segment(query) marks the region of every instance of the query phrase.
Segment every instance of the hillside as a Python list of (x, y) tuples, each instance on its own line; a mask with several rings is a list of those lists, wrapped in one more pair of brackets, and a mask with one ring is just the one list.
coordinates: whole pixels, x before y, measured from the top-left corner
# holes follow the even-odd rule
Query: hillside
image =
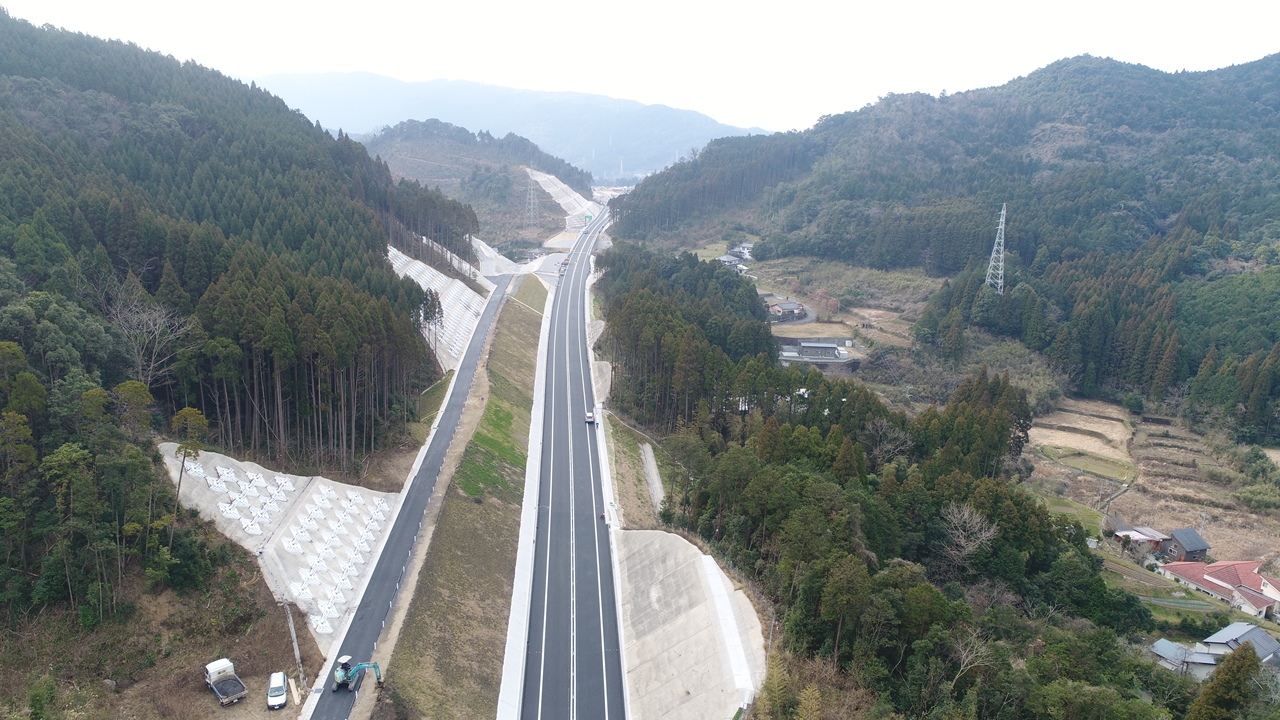
[[(829, 117), (804, 133), (716, 140), (697, 158), (653, 176), (613, 203), (619, 236), (641, 239), (712, 237), (745, 230), (764, 237), (754, 254), (762, 259), (792, 255), (826, 258), (883, 269), (918, 267), (933, 275), (960, 275), (937, 298), (916, 329), (921, 340), (955, 356), (964, 350), (954, 329), (976, 324), (1045, 352), (1086, 396), (1135, 393), (1177, 405), (1191, 417), (1221, 416), (1240, 439), (1253, 441), (1276, 437), (1280, 331), (1269, 311), (1280, 301), (1280, 192), (1274, 184), (1280, 162), (1280, 54), (1218, 71), (1173, 74), (1088, 56), (1064, 60), (1002, 86), (946, 96), (894, 95), (855, 112)], [(980, 290), (1001, 204), (1008, 202), (1006, 294), (993, 300)], [(1200, 386), (1185, 384), (1202, 369)]]
[(465, 129), (436, 120), (407, 120), (362, 140), (370, 154), (386, 162), (393, 175), (417, 181), (473, 208), (484, 231), (483, 239), (490, 245), (502, 250), (516, 243), (535, 244), (563, 228), (562, 211), (546, 193), (536, 186), (534, 196), (538, 212), (537, 220), (531, 223), (528, 203), (530, 178), (521, 168), (527, 166), (553, 175), (585, 197), (591, 197), (592, 175), (542, 151), (531, 141), (511, 133), (498, 139), (486, 132), (473, 133)]
[[(403, 437), (420, 391), (440, 374), (420, 329), (439, 313), (439, 298), (394, 274), (386, 258), (388, 240), (413, 244), (413, 232), (429, 235), (460, 254), (470, 252), (465, 236), (478, 230), (472, 209), (412, 182), (394, 182), (390, 170), (344, 134), (332, 135), (261, 89), (240, 83), (209, 69), (127, 45), (29, 24), (0, 11), (0, 475), (0, 520), (3, 524), (0, 607), (18, 656), (25, 656), (28, 618), (40, 618), (40, 640), (78, 638), (78, 650), (40, 658), (33, 669), (82, 688), (108, 678), (131, 684), (173, 651), (222, 652), (261, 618), (261, 581), (251, 560), (175, 504), (172, 484), (157, 468), (156, 434), (256, 459), (304, 473), (358, 467), (369, 453)], [(187, 597), (224, 608), (151, 635), (153, 599), (161, 594), (176, 616), (198, 616)], [(28, 688), (21, 679), (0, 692), (0, 703), (18, 712)], [(130, 652), (111, 656), (112, 643), (130, 646)]]
[(438, 80), (410, 83), (365, 73), (327, 73), (319, 74), (284, 74), (257, 78), (257, 82), (284, 98), (290, 105), (330, 126), (359, 134), (375, 132), (408, 119), (423, 120), (430, 118), (500, 137), (512, 132), (533, 141), (543, 150), (593, 174), (598, 179), (632, 178), (659, 170), (714, 138), (763, 132), (724, 125), (698, 112), (580, 93), (519, 90), (462, 81)]

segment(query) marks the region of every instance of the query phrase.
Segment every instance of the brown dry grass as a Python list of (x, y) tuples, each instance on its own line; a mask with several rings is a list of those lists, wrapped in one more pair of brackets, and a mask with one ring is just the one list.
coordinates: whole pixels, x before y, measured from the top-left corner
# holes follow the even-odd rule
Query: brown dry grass
[[(1178, 426), (1143, 422), (1131, 431), (1125, 420), (1127, 413), (1121, 407), (1097, 401), (1063, 400), (1058, 411), (1038, 419), (1032, 429), (1028, 448), (1046, 446), (1060, 450), (1071, 449), (1133, 464), (1138, 472), (1131, 490), (1113, 501), (1108, 511), (1133, 525), (1147, 525), (1166, 532), (1180, 527), (1200, 527), (1215, 559), (1269, 559), (1280, 555), (1280, 513), (1250, 510), (1231, 498), (1232, 487), (1207, 481), (1207, 471), (1220, 465), (1198, 435)], [(1121, 486), (1052, 462), (1041, 453), (1031, 454), (1036, 467), (1031, 480), (1045, 495), (1058, 495), (1088, 507), (1098, 507), (1099, 501), (1117, 490)]]
[[(285, 671), (296, 678), (298, 674), (285, 613), (256, 569), (254, 558), (227, 541), (234, 561), (220, 568), (207, 593), (183, 597), (168, 591), (157, 594), (142, 591), (136, 598), (136, 612), (126, 621), (109, 621), (89, 633), (78, 628), (70, 611), (46, 608), (3, 635), (0, 646), (9, 672), (0, 694), (0, 713), (23, 716), (27, 690), (40, 675), (52, 675), (58, 687), (54, 710), (69, 718), (155, 718), (244, 720), (269, 717), (265, 708), (265, 688), (270, 672)], [(203, 681), (203, 664), (222, 657), (230, 657), (249, 690), (248, 698), (233, 706), (221, 709)], [(293, 610), (303, 661), (310, 680), (320, 671), (322, 656), (306, 626), (305, 615)], [(235, 602), (256, 618), (244, 628), (226, 634), (210, 631), (210, 620), (222, 618), (218, 610)], [(116, 680), (117, 692), (108, 691), (101, 680)], [(220, 542), (211, 527), (206, 530), (209, 541)]]
[(1167, 531), (1181, 527), (1197, 527), (1210, 545), (1212, 558), (1225, 560), (1270, 559), (1280, 553), (1280, 512), (1252, 510), (1236, 502), (1231, 496), (1232, 487), (1208, 481), (1207, 471), (1220, 466), (1198, 435), (1178, 426), (1142, 423), (1135, 433), (1131, 450), (1139, 469), (1139, 480), (1134, 489), (1113, 503), (1113, 511), (1132, 523), (1138, 522)]
[(645, 476), (639, 446), (641, 442), (649, 442), (613, 415), (607, 413), (605, 429), (609, 449), (611, 470), (614, 493), (619, 506), (621, 525), (624, 529), (657, 529), (661, 526), (655, 515)]
[(1098, 437), (1064, 428), (1069, 428), (1069, 423), (1057, 423), (1053, 429), (1039, 425), (1039, 418), (1030, 429), (1027, 447), (1030, 450), (1045, 446), (1053, 448), (1069, 448), (1128, 463), (1129, 457), (1123, 446), (1117, 447)]
[(761, 290), (795, 298), (814, 309), (820, 319), (831, 323), (774, 327), (774, 334), (780, 337), (843, 337), (858, 338), (871, 345), (909, 346), (911, 324), (923, 309), (930, 295), (941, 283), (940, 279), (930, 278), (917, 271), (883, 271), (849, 265), (832, 261), (807, 258), (783, 258), (750, 264), (752, 274), (758, 275), (757, 285)]
[[(1028, 449), (1044, 448), (1046, 455), (1056, 455), (1073, 450), (1116, 461), (1125, 466), (1133, 464), (1127, 448), (1133, 432), (1126, 421), (1127, 412), (1115, 406), (1100, 402), (1064, 399), (1058, 403), (1058, 410), (1035, 419), (1029, 434)], [(1132, 479), (1133, 475), (1130, 471), (1127, 479)], [(1112, 476), (1108, 471), (1100, 474)]]
[[(524, 469), (502, 461), (496, 465), (508, 488), (471, 497), (454, 486), (448, 489), (392, 657), (386, 699), (395, 703), (379, 703), (379, 715), (400, 713), (412, 717), (455, 718), (491, 717), (496, 713), (520, 522)], [(512, 414), (509, 442), (520, 448), (526, 448), (537, 345), (530, 341), (528, 327), (537, 327), (542, 318), (527, 306), (542, 307), (546, 291), (535, 278), (526, 278), (514, 294), (521, 302), (508, 302), (503, 306), (487, 358), (486, 372), (479, 374), (471, 396), (478, 408), (493, 402)], [(479, 450), (472, 446), (446, 465), (443, 481)], [(480, 413), (471, 412), (465, 434), (460, 427), (459, 438), (469, 438), (480, 421)]]
[(855, 330), (842, 322), (814, 322), (801, 324), (776, 324), (771, 326), (771, 332), (775, 337), (798, 338), (823, 337), (831, 337), (852, 338), (856, 336)]
[[(942, 278), (930, 278), (918, 270), (898, 271), (884, 271), (850, 265), (826, 259), (790, 257), (750, 264), (750, 272), (759, 278), (758, 285), (761, 289), (799, 297), (821, 296), (849, 298), (842, 305), (848, 307), (885, 310), (906, 315), (913, 319), (922, 311), (929, 297), (942, 283)], [(826, 314), (826, 308), (818, 308), (821, 313)]]
[(1278, 466), (1280, 466), (1280, 448), (1267, 448), (1262, 451)]
[(354, 484), (381, 492), (400, 492), (415, 461), (421, 445), (409, 443), (393, 448), (382, 450), (370, 455), (365, 462), (365, 470), (362, 475)]
[(1211, 506), (1206, 500), (1213, 500), (1208, 494), (1199, 492), (1192, 488), (1165, 482), (1150, 482), (1139, 491), (1127, 493), (1112, 504), (1112, 511), (1124, 517), (1131, 523), (1145, 524), (1166, 531), (1182, 527), (1201, 527), (1202, 512), (1207, 521), (1201, 533), (1211, 546), (1210, 554), (1213, 558), (1225, 560), (1268, 559), (1275, 557), (1280, 546), (1280, 520), (1273, 514), (1264, 514), (1237, 507), (1228, 508)]

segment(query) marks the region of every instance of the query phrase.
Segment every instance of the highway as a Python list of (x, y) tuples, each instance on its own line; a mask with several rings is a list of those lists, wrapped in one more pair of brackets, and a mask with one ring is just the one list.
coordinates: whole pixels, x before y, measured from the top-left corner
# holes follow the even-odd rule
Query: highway
[[(332, 692), (332, 662), (337, 656), (350, 655), (355, 663), (371, 659), (375, 643), (383, 629), (383, 624), (399, 591), (399, 587), (445, 456), (461, 417), (462, 408), (470, 391), (479, 356), (511, 277), (499, 277), (479, 320), (457, 372), (454, 386), (446, 404), (440, 411), (440, 418), (418, 472), (407, 491), (361, 600), (339, 650), (330, 656), (325, 666), (324, 687), (310, 716), (314, 720), (342, 720), (349, 717), (357, 692)], [(363, 683), (372, 681), (371, 673), (366, 672), (355, 687), (357, 691)], [(407, 602), (410, 596), (406, 594), (402, 601)]]
[(604, 212), (583, 231), (570, 254), (566, 273), (562, 275), (553, 303), (547, 353), (541, 477), (525, 666), (520, 711), (522, 720), (620, 720), (626, 716), (612, 556), (605, 509), (596, 427), (584, 421), (587, 412), (596, 408), (585, 337), (586, 290), (592, 246), (608, 222)]

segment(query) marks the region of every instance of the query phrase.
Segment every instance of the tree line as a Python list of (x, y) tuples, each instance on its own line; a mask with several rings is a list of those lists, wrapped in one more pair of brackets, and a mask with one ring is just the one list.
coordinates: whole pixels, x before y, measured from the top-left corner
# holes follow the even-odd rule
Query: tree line
[(422, 330), (440, 318), (439, 297), (395, 275), (386, 259), (387, 242), (431, 239), (436, 252), (471, 258), (469, 237), (478, 227), (472, 210), (414, 183), (394, 182), (388, 170), (345, 134), (332, 135), (264, 92), (201, 67), (126, 45), (26, 23), (0, 12), (0, 527), (4, 528), (0, 605), (9, 623), (46, 606), (68, 605), (86, 629), (112, 617), (127, 618), (136, 592), (146, 587), (200, 590), (231, 553), (209, 547), (181, 509), (153, 446), (157, 433), (176, 438), (190, 450), (208, 442), (227, 452), (308, 467), (353, 466), (367, 453), (402, 435), (420, 390), (439, 375)]
[[(104, 383), (140, 379), (168, 411), (192, 404), (212, 420), (211, 438), (227, 450), (280, 459), (305, 457), (322, 464), (349, 464), (402, 431), (417, 391), (438, 373), (421, 333), (440, 317), (439, 298), (391, 272), (385, 253), (389, 240), (416, 257), (448, 267), (447, 254), (474, 261), (469, 239), (479, 226), (472, 210), (414, 182), (394, 182), (387, 167), (344, 133), (333, 136), (265, 92), (201, 67), (124, 45), (32, 25), (6, 16), (0, 19), (0, 130), (7, 159), (0, 168), (0, 247), (15, 261), (14, 273), (29, 288), (62, 296), (88, 314), (104, 319), (112, 349), (93, 359)], [(30, 345), (43, 338), (38, 318), (13, 318), (15, 335), (38, 364), (41, 381), (58, 382), (70, 365), (63, 355)]]
[(444, 142), (471, 148), (485, 156), (505, 163), (522, 164), (554, 176), (586, 198), (592, 197), (592, 174), (541, 150), (536, 144), (524, 137), (511, 133), (499, 138), (484, 130), (475, 132), (435, 119), (408, 120), (384, 129), (366, 143), (372, 153), (378, 154), (391, 144), (411, 142), (418, 143)]
[[(1189, 718), (1199, 689), (1128, 648), (1123, 638), (1155, 627), (1155, 620), (1134, 595), (1106, 586), (1080, 523), (1051, 513), (1016, 482), (1025, 470), (1018, 461), (1032, 419), (1025, 395), (1007, 377), (981, 372), (962, 381), (944, 407), (933, 406), (913, 417), (886, 407), (870, 389), (851, 379), (835, 379), (799, 365), (779, 367), (775, 351), (733, 346), (723, 329), (741, 321), (766, 327), (757, 298), (733, 292), (750, 281), (688, 255), (665, 257), (623, 244), (603, 255), (601, 288), (609, 326), (600, 346), (619, 374), (610, 396), (612, 407), (665, 436), (662, 443), (677, 469), (661, 514), (663, 521), (701, 536), (725, 561), (759, 586), (776, 611), (782, 635), (774, 640), (793, 654), (830, 664), (871, 708), (887, 716), (981, 718), (1066, 717)], [(822, 707), (839, 704), (831, 689), (791, 685), (786, 670), (774, 663), (752, 713), (763, 718), (817, 717)]]
[(1194, 423), (1211, 423), (1228, 430), (1242, 443), (1268, 442), (1280, 435), (1280, 332), (1275, 307), (1280, 298), (1280, 271), (1274, 268), (1202, 280), (1222, 259), (1220, 238), (1183, 226), (1162, 237), (1154, 237), (1133, 253), (1096, 252), (1064, 254), (1060, 259), (1027, 268), (1006, 265), (1006, 293), (999, 295), (985, 284), (985, 264), (973, 263), (934, 294), (913, 329), (916, 339), (955, 360), (964, 354), (964, 329), (971, 326), (1018, 339), (1033, 350), (1040, 351), (1087, 396), (1120, 398), (1130, 395), (1168, 404)]

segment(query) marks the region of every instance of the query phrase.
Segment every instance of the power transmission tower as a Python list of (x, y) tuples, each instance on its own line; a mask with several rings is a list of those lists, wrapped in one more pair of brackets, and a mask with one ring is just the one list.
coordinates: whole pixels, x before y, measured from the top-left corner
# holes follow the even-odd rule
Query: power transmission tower
[(541, 213), (537, 195), (536, 183), (532, 176), (529, 176), (527, 191), (527, 218), (526, 222), (527, 226), (532, 227), (536, 226), (540, 223), (541, 217)]
[(1005, 244), (1004, 237), (1006, 210), (1007, 204), (1002, 204), (1002, 209), (1000, 215), (997, 235), (991, 255), (988, 269), (985, 284), (994, 288), (998, 295), (1003, 295), (1004, 273), (1004, 254)]

